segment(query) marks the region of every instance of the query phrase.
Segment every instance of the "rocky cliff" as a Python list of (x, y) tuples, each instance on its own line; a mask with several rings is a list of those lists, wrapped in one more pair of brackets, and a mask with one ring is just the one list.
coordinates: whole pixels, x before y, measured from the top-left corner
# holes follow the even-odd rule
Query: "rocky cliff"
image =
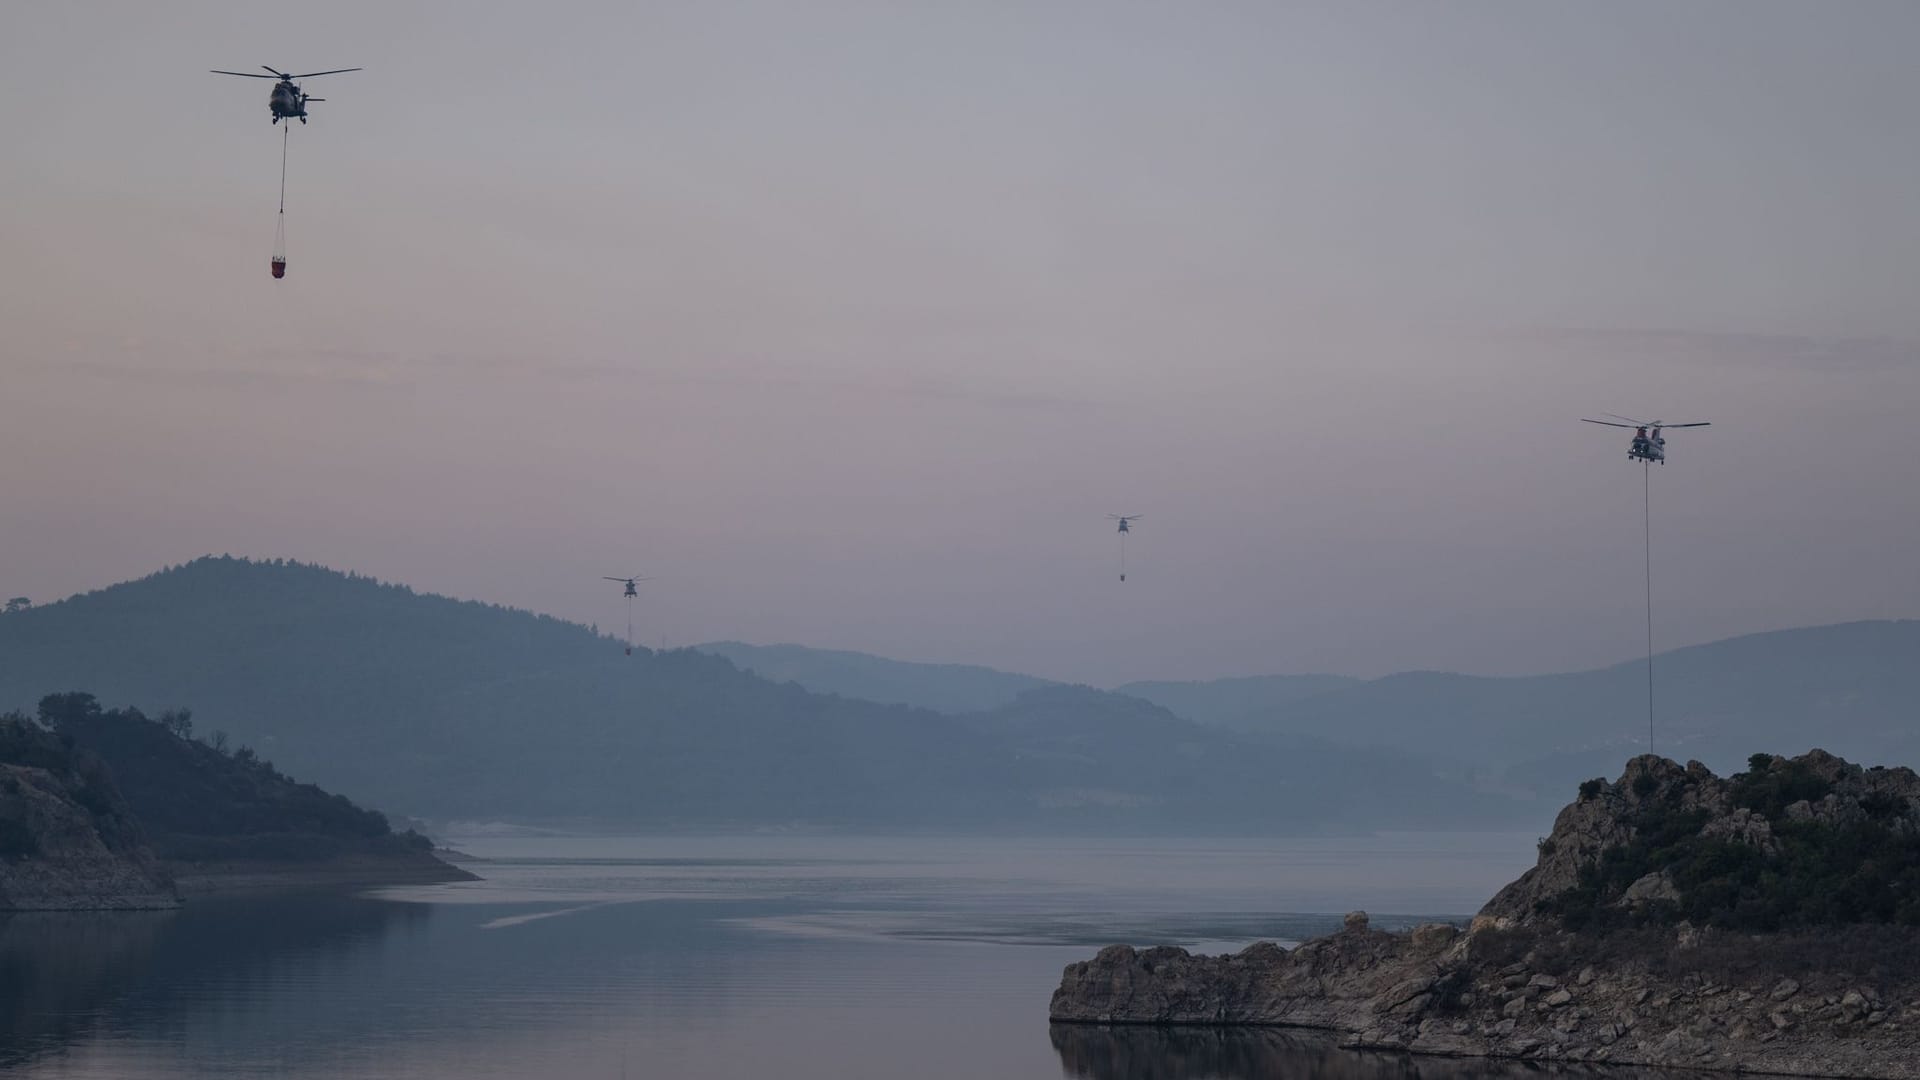
[(165, 908), (180, 904), (173, 884), (148, 851), (138, 827), (99, 761), (17, 717), (0, 716), (0, 911)]
[(1590, 780), (1541, 845), (1538, 865), (1491, 900), (1468, 929), (1433, 924), (1402, 935), (1376, 931), (1356, 912), (1342, 932), (1289, 949), (1261, 943), (1232, 956), (1193, 956), (1180, 949), (1115, 946), (1067, 969), (1050, 1008), (1054, 1021), (1088, 1023), (1285, 1025), (1339, 1030), (1349, 1046), (1451, 1055), (1532, 1058), (1828, 1076), (1920, 1079), (1920, 779), (1907, 769), (1863, 769), (1817, 751), (1793, 760), (1756, 755), (1748, 771), (1723, 780), (1700, 766), (1641, 756), (1615, 784)]

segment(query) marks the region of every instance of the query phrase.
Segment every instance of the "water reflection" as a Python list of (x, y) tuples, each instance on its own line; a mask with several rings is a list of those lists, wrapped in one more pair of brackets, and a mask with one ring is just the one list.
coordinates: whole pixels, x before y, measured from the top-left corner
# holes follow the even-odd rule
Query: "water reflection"
[[(1084, 1077), (1487, 1076), (1485, 1068), (1344, 1054), (1327, 1043), (1285, 1033), (1064, 1029), (1046, 1035), (1046, 1004), (1063, 967), (1113, 937), (1236, 948), (1249, 936), (1298, 936), (1329, 917), (1280, 914), (1340, 906), (1344, 881), (1377, 910), (1415, 910), (1426, 879), (1444, 844), (1425, 838), (1428, 858), (1409, 863), (1405, 839), (1365, 844), (1120, 842), (788, 837), (577, 838), (485, 852), (484, 881), (373, 894), (196, 898), (180, 912), (0, 916), (0, 1074), (31, 1080), (321, 1080), (504, 1080), (655, 1075), (750, 1080), (913, 1076), (927, 1080)], [(1455, 864), (1472, 866), (1471, 847), (1449, 852)]]
[(178, 912), (37, 913), (0, 915), (0, 1068), (21, 1063), (37, 1049), (60, 1046), (87, 1033), (102, 1003), (116, 995), (132, 974), (146, 965), (158, 933)]
[(196, 1014), (244, 1012), (259, 1005), (256, 988), (282, 981), (315, 964), (340, 964), (353, 953), (374, 947), (394, 932), (421, 926), (433, 915), (430, 907), (379, 902), (345, 895), (313, 894), (259, 899), (198, 899), (182, 910), (160, 912), (32, 913), (0, 915), (0, 1068), (17, 1066), (96, 1034), (134, 1029), (179, 1033)]
[(1124, 1026), (1053, 1024), (1049, 1034), (1065, 1075), (1076, 1080), (1267, 1080), (1274, 1077), (1308, 1077), (1323, 1080), (1515, 1080), (1553, 1075), (1573, 1078), (1602, 1077), (1612, 1080), (1658, 1080), (1675, 1074), (1628, 1068), (1595, 1068), (1340, 1050), (1334, 1035), (1294, 1029)]

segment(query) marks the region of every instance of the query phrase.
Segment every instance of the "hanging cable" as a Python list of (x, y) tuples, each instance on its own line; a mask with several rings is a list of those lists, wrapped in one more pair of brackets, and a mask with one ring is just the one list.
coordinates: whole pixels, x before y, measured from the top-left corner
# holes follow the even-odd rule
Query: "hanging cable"
[(285, 217), (284, 212), (289, 136), (290, 138), (290, 126), (283, 128), (283, 158), (279, 205), (276, 223), (276, 232), (271, 264), (272, 276), (277, 279), (284, 277), (286, 264), (285, 237)]
[(1654, 734), (1654, 660), (1652, 598), (1650, 525), (1650, 487), (1651, 461), (1643, 464), (1643, 525), (1645, 556), (1647, 666), (1647, 700), (1649, 743), (1649, 754), (1655, 753)]

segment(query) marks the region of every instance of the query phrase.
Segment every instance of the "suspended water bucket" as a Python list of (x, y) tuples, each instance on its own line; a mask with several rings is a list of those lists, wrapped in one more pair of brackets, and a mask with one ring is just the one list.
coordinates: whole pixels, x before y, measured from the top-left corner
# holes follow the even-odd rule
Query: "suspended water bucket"
[(273, 278), (278, 279), (284, 278), (286, 269), (286, 261), (284, 257), (274, 257), (271, 261), (271, 273)]

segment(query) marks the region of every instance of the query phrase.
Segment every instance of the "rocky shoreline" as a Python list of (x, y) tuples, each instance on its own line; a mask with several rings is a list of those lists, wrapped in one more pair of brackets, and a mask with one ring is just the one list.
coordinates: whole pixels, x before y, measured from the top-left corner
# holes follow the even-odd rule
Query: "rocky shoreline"
[[(1265, 1026), (1335, 1031), (1343, 1047), (1437, 1055), (1880, 1080), (1920, 1080), (1920, 933), (1901, 906), (1894, 917), (1822, 925), (1801, 919), (1764, 933), (1739, 928), (1741, 919), (1789, 915), (1833, 898), (1800, 886), (1819, 869), (1836, 863), (1855, 872), (1832, 895), (1856, 889), (1870, 905), (1889, 887), (1899, 893), (1915, 867), (1884, 853), (1909, 851), (1920, 826), (1920, 780), (1910, 770), (1864, 770), (1817, 751), (1796, 760), (1756, 755), (1753, 771), (1723, 781), (1698, 765), (1638, 757), (1618, 783), (1590, 782), (1541, 844), (1539, 864), (1489, 902), (1469, 928), (1435, 923), (1400, 934), (1374, 930), (1362, 912), (1350, 914), (1344, 930), (1288, 949), (1265, 942), (1228, 956), (1195, 956), (1180, 948), (1113, 946), (1066, 968), (1049, 1014), (1059, 1024)], [(1881, 845), (1872, 858), (1844, 852), (1810, 870), (1803, 846), (1810, 841)], [(1709, 926), (1697, 928), (1681, 915), (1706, 913)]]
[(242, 892), (259, 892), (433, 884), (479, 880), (478, 876), (426, 852), (389, 856), (349, 856), (317, 862), (283, 862), (239, 861), (216, 863), (169, 862), (165, 864), (181, 893), (189, 895)]
[(1533, 938), (1526, 957), (1499, 964), (1475, 958), (1474, 935), (1440, 923), (1399, 935), (1370, 929), (1363, 913), (1353, 914), (1346, 929), (1289, 950), (1264, 942), (1230, 956), (1196, 956), (1177, 948), (1107, 947), (1091, 960), (1069, 965), (1049, 1009), (1055, 1023), (1259, 1026), (1310, 1028), (1338, 1032), (1344, 1047), (1441, 1055), (1722, 1070), (1768, 1074), (1910, 1080), (1920, 1077), (1920, 984), (1877, 985), (1835, 973), (1724, 982), (1702, 972), (1656, 973), (1650, 964), (1627, 964), (1605, 970), (1586, 962), (1567, 974), (1551, 974), (1578, 956), (1579, 941)]

